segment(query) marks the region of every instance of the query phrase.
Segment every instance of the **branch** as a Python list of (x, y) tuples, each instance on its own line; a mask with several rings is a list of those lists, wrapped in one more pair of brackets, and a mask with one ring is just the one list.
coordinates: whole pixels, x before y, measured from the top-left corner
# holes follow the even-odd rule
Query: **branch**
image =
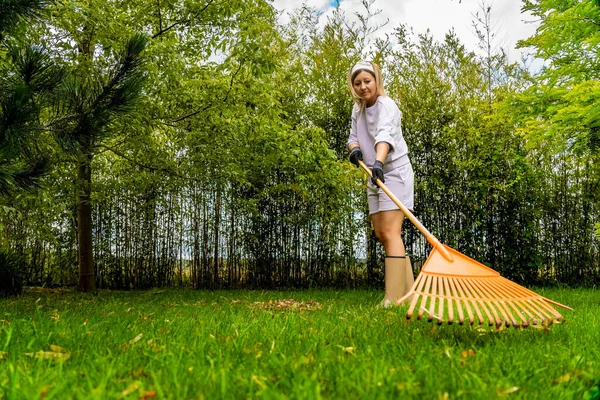
[[(152, 36), (152, 40), (159, 36), (167, 32), (178, 25), (191, 22), (192, 18), (187, 18), (189, 19), (180, 20), (173, 23), (167, 27), (163, 29), (162, 28), (156, 33)], [(195, 18), (199, 16), (198, 15), (206, 10), (215, 0), (210, 0), (201, 10), (191, 15)], [(162, 22), (161, 20), (161, 24), (162, 26)]]
[(186, 119), (196, 115), (204, 111), (205, 111), (213, 106), (212, 102), (211, 104), (208, 105), (198, 110), (193, 112), (190, 114), (183, 116), (171, 121), (174, 123), (180, 122)]
[(137, 160), (133, 159), (122, 152), (112, 147), (107, 146), (102, 144), (97, 147), (106, 151), (109, 151), (118, 156), (139, 167), (152, 171), (157, 172), (161, 172), (165, 173), (169, 176), (192, 181), (201, 182), (201, 179), (193, 178), (188, 176), (184, 176), (169, 168), (161, 167), (157, 167), (147, 164), (141, 162)]
[(223, 102), (226, 102), (231, 91), (233, 86), (234, 79), (240, 71), (243, 65), (241, 62), (238, 68), (234, 74), (232, 76), (230, 81), (230, 85)]

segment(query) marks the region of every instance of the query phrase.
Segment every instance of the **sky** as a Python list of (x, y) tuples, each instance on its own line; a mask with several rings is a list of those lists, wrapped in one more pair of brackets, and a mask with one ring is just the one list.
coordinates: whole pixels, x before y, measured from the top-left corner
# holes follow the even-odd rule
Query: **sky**
[[(453, 28), (461, 41), (467, 48), (478, 52), (477, 45), (478, 40), (473, 30), (471, 22), (477, 12), (481, 13), (481, 0), (424, 0), (376, 0), (373, 7), (383, 11), (374, 22), (379, 24), (389, 18), (389, 23), (378, 31), (377, 34), (391, 33), (395, 27), (402, 23), (414, 28), (415, 34), (424, 33), (429, 29), (434, 38), (441, 41), (447, 33)], [(518, 40), (526, 38), (534, 34), (537, 26), (530, 14), (521, 14), (522, 0), (486, 0), (487, 5), (491, 5), (492, 24), (497, 35), (496, 44), (507, 50), (510, 62), (520, 61), (522, 55), (527, 55), (531, 50), (515, 48)], [(336, 0), (272, 0), (273, 5), (280, 13), (280, 20), (283, 24), (288, 20), (287, 13), (305, 3), (321, 12), (320, 23), (323, 23), (332, 12), (336, 4)], [(355, 11), (365, 11), (360, 0), (340, 0), (340, 7), (349, 17)], [(538, 62), (534, 62), (529, 68), (536, 69)]]

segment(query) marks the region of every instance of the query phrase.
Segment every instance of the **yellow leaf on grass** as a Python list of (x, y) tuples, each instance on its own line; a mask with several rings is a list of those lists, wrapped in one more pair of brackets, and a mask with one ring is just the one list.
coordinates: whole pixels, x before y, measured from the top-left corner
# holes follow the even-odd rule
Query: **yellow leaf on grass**
[(554, 380), (553, 383), (556, 384), (564, 383), (569, 382), (572, 376), (572, 374), (571, 372), (567, 372), (567, 373)]
[(513, 393), (519, 390), (519, 388), (515, 386), (507, 389), (502, 389), (498, 388), (497, 393), (500, 396), (505, 396), (509, 394)]
[(59, 346), (50, 344), (52, 345), (49, 345), (50, 349), (55, 352), (62, 353), (66, 353), (67, 351), (63, 348)]
[(70, 358), (70, 353), (53, 352), (45, 351), (38, 351), (40, 352), (32, 353), (25, 353), (26, 356), (32, 357), (40, 359), (46, 359), (65, 360), (69, 358)]
[(137, 391), (140, 387), (140, 383), (139, 381), (135, 381), (128, 385), (128, 386), (121, 394), (122, 397), (125, 397)]
[(9, 353), (2, 351), (0, 351), (0, 360), (8, 359), (9, 355)]
[(138, 335), (129, 342), (131, 344), (138, 342), (142, 337), (144, 335), (141, 333)]
[(265, 389), (267, 387), (265, 383), (260, 380), (256, 375), (252, 375), (252, 381), (256, 383), (263, 389)]

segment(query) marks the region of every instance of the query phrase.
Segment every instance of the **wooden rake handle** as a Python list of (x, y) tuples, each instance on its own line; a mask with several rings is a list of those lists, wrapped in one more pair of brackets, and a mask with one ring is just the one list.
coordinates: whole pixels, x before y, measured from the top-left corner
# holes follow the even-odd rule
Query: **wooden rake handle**
[[(445, 259), (451, 262), (453, 261), (453, 257), (451, 255), (438, 239), (429, 232), (427, 228), (420, 223), (416, 218), (387, 187), (381, 180), (377, 179), (377, 183), (379, 186), (401, 210), (421, 233), (433, 247), (438, 249)], [(366, 166), (362, 160), (358, 160), (359, 165), (365, 170), (370, 177), (372, 177), (371, 169)]]

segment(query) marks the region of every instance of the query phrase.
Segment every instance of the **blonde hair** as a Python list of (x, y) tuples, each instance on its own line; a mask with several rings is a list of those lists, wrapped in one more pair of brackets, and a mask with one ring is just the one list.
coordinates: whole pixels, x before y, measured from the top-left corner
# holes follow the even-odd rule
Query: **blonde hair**
[(362, 110), (365, 106), (365, 102), (356, 92), (354, 88), (353, 82), (357, 75), (363, 72), (368, 72), (374, 77), (376, 85), (377, 91), (377, 95), (386, 96), (385, 91), (383, 85), (383, 81), (381, 72), (379, 67), (373, 62), (368, 62), (372, 67), (372, 71), (368, 69), (364, 68), (355, 69), (355, 67), (351, 68), (348, 74), (348, 85), (350, 93), (353, 99), (358, 106)]

